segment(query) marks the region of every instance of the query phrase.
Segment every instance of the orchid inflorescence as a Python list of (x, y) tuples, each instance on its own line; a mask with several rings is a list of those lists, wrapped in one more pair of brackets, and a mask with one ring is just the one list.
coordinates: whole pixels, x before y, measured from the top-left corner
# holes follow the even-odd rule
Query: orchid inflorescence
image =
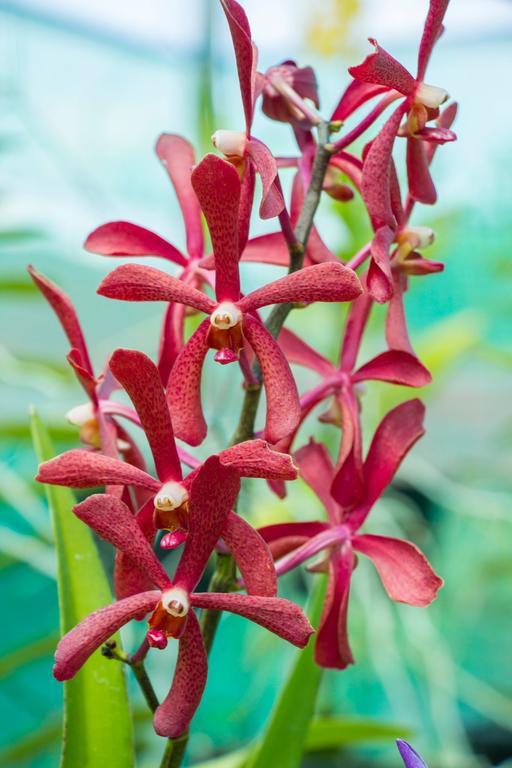
[[(206, 684), (208, 651), (212, 640), (194, 612), (230, 611), (248, 618), (302, 648), (314, 631), (300, 607), (277, 595), (278, 577), (319, 555), (309, 570), (327, 574), (327, 594), (315, 642), (315, 661), (322, 667), (342, 669), (354, 661), (347, 634), (348, 592), (359, 552), (371, 559), (390, 598), (418, 607), (432, 603), (442, 582), (414, 543), (360, 530), (409, 450), (423, 434), (424, 406), (417, 398), (401, 403), (382, 418), (364, 458), (360, 383), (371, 379), (416, 388), (429, 383), (430, 375), (413, 350), (407, 330), (404, 297), (410, 278), (443, 270), (443, 265), (424, 258), (422, 252), (435, 238), (431, 229), (409, 224), (416, 203), (433, 204), (437, 197), (429, 168), (439, 145), (457, 138), (451, 128), (457, 110), (444, 89), (424, 82), (428, 62), (439, 34), (449, 0), (430, 0), (419, 52), (416, 78), (373, 40), (374, 52), (349, 71), (352, 78), (329, 119), (322, 118), (314, 70), (288, 60), (261, 73), (257, 69), (257, 53), (245, 12), (237, 0), (220, 0), (233, 41), (246, 130), (217, 130), (212, 140), (220, 154), (208, 154), (197, 163), (191, 143), (179, 136), (163, 133), (155, 147), (178, 196), (186, 232), (186, 253), (144, 227), (120, 220), (104, 224), (87, 237), (86, 250), (112, 257), (158, 256), (179, 268), (173, 273), (133, 262), (117, 266), (100, 284), (98, 294), (123, 301), (166, 303), (156, 366), (143, 352), (117, 348), (96, 376), (80, 323), (68, 295), (31, 267), (31, 276), (56, 313), (71, 345), (68, 360), (89, 399), (67, 415), (79, 427), (82, 445), (40, 465), (38, 481), (75, 488), (106, 488), (74, 507), (74, 514), (115, 548), (115, 603), (93, 612), (62, 639), (57, 648), (54, 676), (63, 681), (75, 675), (90, 655), (131, 619), (148, 620), (145, 641), (135, 655), (138, 661), (173, 638), (180, 644), (171, 690), (153, 715), (156, 733), (174, 740), (187, 732)], [(176, 441), (199, 446), (209, 432), (201, 401), (202, 366), (210, 349), (219, 364), (239, 364), (245, 389), (244, 409), (236, 434), (241, 439), (202, 462)], [(326, 519), (279, 523), (256, 530), (245, 519), (237, 501), (242, 477), (263, 478), (279, 497), (299, 474), (325, 507)], [(360, 194), (369, 216), (374, 237), (346, 264), (327, 248), (313, 222), (322, 190), (341, 202)], [(340, 340), (340, 359), (335, 365), (283, 325), (292, 306), (319, 302), (351, 302)], [(259, 101), (268, 118), (290, 125), (297, 148), (293, 158), (277, 158), (252, 132), (254, 110)], [(320, 420), (341, 429), (338, 455), (334, 460), (325, 446), (313, 439), (296, 449), (306, 417), (325, 400), (329, 403)], [(386, 350), (359, 365), (359, 349), (374, 303), (387, 304)], [(231, 558), (234, 576), (229, 591), (195, 591), (214, 551)], [(249, 293), (242, 292), (239, 261), (254, 261), (288, 268), (288, 274)], [(260, 217), (279, 221), (279, 230), (250, 239), (249, 233), (257, 176), (261, 179)], [(320, 378), (315, 386), (300, 394), (290, 365), (304, 366)], [(406, 195), (393, 156), (395, 139), (406, 138)], [(154, 475), (149, 471), (127, 420), (145, 434), (154, 462)], [(395, 108), (358, 154), (352, 146), (392, 104)], [(171, 578), (157, 556), (158, 548), (180, 550), (179, 562)], [(378, 96), (377, 104), (350, 131), (333, 140), (347, 120)], [(286, 204), (279, 175), (288, 167), (294, 174), (290, 208)], [(266, 396), (266, 420), (260, 433), (255, 432), (255, 416), (262, 387)], [(205, 315), (189, 339), (185, 332), (185, 318), (191, 312)], [(205, 252), (202, 215), (211, 237), (212, 254)], [(126, 391), (132, 406), (115, 399), (118, 389)], [(258, 310), (274, 306), (266, 324)]]

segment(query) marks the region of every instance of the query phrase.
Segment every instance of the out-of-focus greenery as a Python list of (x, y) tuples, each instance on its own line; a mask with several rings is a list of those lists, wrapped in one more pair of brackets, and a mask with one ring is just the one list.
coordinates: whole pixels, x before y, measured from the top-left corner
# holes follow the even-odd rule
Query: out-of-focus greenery
[[(413, 282), (406, 302), (415, 348), (434, 374), (434, 383), (420, 394), (428, 403), (427, 436), (418, 444), (368, 524), (372, 532), (408, 536), (422, 547), (447, 583), (435, 605), (424, 611), (389, 602), (368, 563), (358, 564), (350, 610), (350, 631), (357, 664), (343, 673), (324, 673), (318, 699), (317, 718), (308, 731), (306, 765), (397, 766), (391, 735), (409, 733), (432, 768), (497, 765), (512, 755), (512, 678), (510, 670), (510, 481), (512, 420), (509, 407), (511, 310), (510, 147), (506, 130), (510, 108), (496, 79), (486, 75), (500, 67), (503, 81), (512, 76), (505, 40), (451, 41), (448, 31), (432, 64), (432, 81), (444, 84), (461, 100), (458, 145), (442, 147), (433, 168), (441, 197), (437, 208), (418, 210), (414, 222), (434, 225), (438, 237), (430, 255), (447, 263), (446, 272)], [(221, 14), (206, 2), (205, 25), (214, 29), (198, 54), (174, 63), (40, 23), (0, 8), (0, 151), (3, 173), (0, 179), (0, 327), (0, 437), (0, 593), (2, 597), (0, 766), (45, 768), (56, 764), (61, 729), (62, 687), (51, 678), (51, 657), (58, 633), (55, 549), (43, 491), (32, 482), (36, 460), (29, 442), (28, 405), (35, 402), (59, 450), (76, 445), (77, 433), (64, 419), (65, 412), (84, 397), (65, 363), (66, 343), (51, 312), (24, 273), (29, 261), (61, 284), (74, 297), (97, 367), (116, 346), (134, 346), (156, 355), (161, 307), (113, 303), (95, 296), (95, 287), (114, 263), (83, 252), (80, 245), (91, 228), (114, 217), (134, 220), (183, 245), (184, 236), (176, 202), (151, 149), (160, 130), (186, 133), (205, 152), (212, 118), (209, 79), (213, 80), (213, 101), (221, 127), (238, 127), (241, 117), (232, 56)], [(234, 748), (240, 763), (268, 720), (296, 653), (276, 638), (234, 616), (224, 616), (213, 652), (206, 695), (195, 719), (189, 752), (191, 761), (206, 761)], [(279, 503), (261, 481), (245, 483), (241, 505), (255, 524), (321, 515), (319, 504), (301, 481), (290, 485), (287, 500)], [(197, 455), (225, 446), (241, 396), (230, 372), (208, 361), (206, 403), (211, 437)], [(318, 226), (342, 257), (351, 255), (368, 237), (368, 223), (358, 201), (344, 205), (323, 201)], [(342, 307), (317, 307), (294, 313), (289, 325), (334, 360), (338, 350)], [(261, 67), (290, 56), (316, 64), (326, 109), (338, 99), (346, 61), (295, 51), (269, 50), (261, 39)], [(161, 750), (133, 681), (128, 681), (134, 705), (138, 766), (157, 765)], [(386, 410), (411, 393), (375, 383), (368, 385), (363, 400), (366, 438)], [(149, 665), (160, 697), (166, 692), (176, 651), (172, 644), (166, 652), (151, 654)], [(291, 153), (287, 127), (267, 124), (258, 114), (253, 132), (280, 153)], [(281, 593), (304, 603), (316, 577), (297, 573), (284, 578)], [(383, 350), (383, 312), (376, 309), (360, 359)], [(280, 274), (278, 269), (244, 265), (244, 287), (250, 288)], [(313, 429), (335, 452), (339, 433), (311, 418), (300, 433), (304, 441)], [(485, 84), (488, 112), (485, 137), (473, 90)], [(352, 32), (343, 42), (358, 61), (363, 37)], [(393, 51), (409, 64), (414, 58), (414, 40)], [(134, 647), (141, 628), (129, 626), (123, 636), (127, 648)], [(314, 383), (314, 377), (297, 370), (301, 388)], [(99, 548), (108, 572), (113, 567), (110, 551)], [(210, 764), (219, 768), (238, 764), (224, 759)], [(254, 233), (265, 227), (255, 218)]]

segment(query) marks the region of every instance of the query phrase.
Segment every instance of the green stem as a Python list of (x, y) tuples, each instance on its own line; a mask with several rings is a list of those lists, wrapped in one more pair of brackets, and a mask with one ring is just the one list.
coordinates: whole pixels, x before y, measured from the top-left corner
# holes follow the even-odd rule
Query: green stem
[(186, 748), (188, 740), (188, 731), (175, 739), (168, 739), (165, 751), (160, 764), (160, 768), (178, 768), (181, 764)]
[(135, 659), (117, 648), (115, 641), (109, 641), (102, 646), (101, 651), (102, 655), (107, 658), (116, 660), (129, 666), (132, 670), (146, 702), (151, 711), (154, 713), (159, 705), (159, 702), (146, 670), (143, 659)]
[[(234, 559), (230, 554), (218, 553), (216, 567), (210, 581), (208, 588), (208, 592), (228, 592), (232, 591), (236, 583), (236, 576)], [(203, 637), (203, 641), (207, 652), (209, 655), (214, 640), (221, 613), (220, 611), (208, 610), (204, 610), (201, 617), (201, 629)]]

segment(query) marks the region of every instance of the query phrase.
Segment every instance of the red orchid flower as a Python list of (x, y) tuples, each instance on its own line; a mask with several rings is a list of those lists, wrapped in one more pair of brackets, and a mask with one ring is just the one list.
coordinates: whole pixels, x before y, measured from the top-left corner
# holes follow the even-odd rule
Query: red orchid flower
[(193, 171), (192, 183), (206, 218), (212, 239), (216, 271), (215, 291), (216, 301), (178, 280), (155, 269), (133, 265), (122, 265), (105, 278), (97, 291), (101, 295), (128, 301), (161, 301), (178, 302), (202, 311), (208, 315), (188, 341), (175, 362), (168, 383), (167, 396), (176, 435), (190, 444), (197, 445), (204, 439), (207, 429), (202, 410), (200, 388), (203, 361), (209, 348), (217, 349), (215, 360), (223, 364), (237, 361), (247, 339), (261, 366), (267, 401), (266, 438), (273, 444), (293, 430), (300, 416), (296, 385), (285, 358), (278, 345), (254, 313), (261, 307), (276, 303), (353, 300), (362, 292), (357, 273), (338, 263), (318, 264), (288, 275), (242, 297), (240, 288), (238, 239), (238, 216), (241, 184), (237, 173), (231, 164), (217, 156), (208, 154)]
[(74, 676), (91, 654), (131, 619), (140, 619), (149, 614), (147, 638), (148, 645), (157, 648), (166, 647), (168, 638), (176, 638), (179, 642), (179, 653), (170, 691), (155, 713), (154, 726), (157, 733), (174, 739), (186, 731), (199, 703), (206, 683), (207, 671), (207, 657), (194, 607), (233, 612), (246, 617), (299, 647), (304, 647), (313, 629), (298, 606), (281, 598), (242, 594), (194, 593), (195, 589), (204, 571), (210, 555), (223, 529), (239, 490), (239, 475), (231, 468), (223, 467), (217, 457), (211, 457), (205, 463), (193, 482), (190, 501), (190, 533), (172, 582), (128, 510), (118, 498), (104, 495), (93, 496), (74, 508), (75, 514), (133, 561), (151, 580), (158, 589), (139, 593), (100, 609), (85, 618), (59, 642), (55, 657), (54, 676), (59, 680), (67, 680)]
[(254, 109), (258, 88), (256, 73), (258, 51), (252, 40), (250, 26), (244, 10), (236, 0), (221, 0), (221, 4), (227, 19), (233, 43), (236, 61), (245, 120), (245, 132), (220, 129), (213, 134), (212, 139), (214, 145), (238, 170), (243, 181), (240, 211), (240, 229), (239, 246), (242, 251), (247, 240), (250, 214), (254, 192), (255, 172), (260, 174), (263, 190), (259, 212), (262, 219), (277, 217), (283, 210), (285, 206), (279, 181), (276, 161), (268, 147), (263, 143), (251, 135)]
[(80, 440), (92, 450), (100, 450), (108, 456), (117, 456), (121, 452), (129, 463), (140, 467), (144, 467), (144, 460), (132, 438), (117, 421), (115, 417), (122, 416), (137, 424), (139, 423), (137, 415), (132, 409), (110, 400), (110, 394), (120, 386), (107, 366), (99, 376), (95, 375), (89, 352), (77, 313), (69, 296), (54, 283), (30, 265), (28, 269), (30, 276), (54, 311), (71, 346), (67, 359), (73, 370), (78, 381), (87, 394), (88, 402), (72, 408), (67, 414), (68, 421), (80, 428)]
[[(209, 282), (209, 275), (201, 269), (200, 263), (204, 255), (204, 243), (200, 208), (190, 180), (192, 170), (195, 163), (195, 155), (193, 147), (187, 140), (177, 135), (163, 133), (156, 143), (156, 153), (166, 170), (176, 193), (183, 217), (186, 235), (186, 253), (182, 252), (169, 242), (148, 229), (126, 221), (109, 222), (95, 229), (87, 238), (84, 245), (85, 250), (107, 256), (131, 257), (152, 256), (160, 257), (180, 266), (179, 280), (198, 289)], [(183, 346), (185, 307), (180, 304), (170, 304), (165, 315), (161, 333), (158, 365), (164, 384), (177, 355)]]
[[(78, 488), (112, 485), (145, 489), (149, 496), (134, 518), (148, 542), (152, 543), (158, 529), (168, 531), (159, 544), (164, 548), (174, 548), (182, 544), (188, 535), (190, 500), (195, 479), (202, 470), (200, 463), (184, 480), (169, 413), (157, 368), (147, 356), (137, 351), (120, 349), (112, 354), (110, 368), (133, 402), (153, 455), (157, 478), (140, 469), (114, 458), (74, 449), (40, 465), (36, 479), (40, 482)], [(240, 476), (282, 480), (296, 478), (297, 471), (290, 456), (270, 450), (264, 440), (250, 440), (220, 452), (217, 457), (222, 467), (230, 468)], [(268, 579), (259, 587), (265, 589), (265, 594), (275, 594), (275, 577), (266, 546), (254, 529), (233, 513), (229, 514), (223, 537), (238, 563), (241, 571), (247, 573), (248, 584), (256, 584), (264, 573)], [(121, 552), (116, 558), (115, 583), (117, 597), (126, 596), (140, 590), (140, 583), (145, 584), (143, 576)], [(261, 568), (266, 559), (267, 567)], [(254, 573), (255, 562), (259, 566)]]
[(321, 120), (312, 105), (318, 110), (320, 105), (319, 101), (317, 79), (312, 66), (298, 67), (294, 60), (285, 60), (281, 64), (270, 67), (264, 74), (257, 72), (258, 88), (262, 96), (262, 110), (268, 118), (281, 122), (290, 123), (293, 127), (303, 130), (308, 130)]
[(403, 403), (388, 413), (376, 431), (363, 467), (363, 494), (350, 506), (346, 505), (348, 473), (335, 470), (325, 447), (312, 441), (295, 454), (302, 476), (315, 492), (327, 510), (329, 522), (286, 523), (269, 526), (259, 530), (277, 559), (276, 568), (279, 575), (297, 566), (322, 551), (326, 553), (325, 562), (312, 569), (329, 569), (328, 591), (316, 642), (315, 657), (318, 664), (325, 667), (342, 668), (353, 662), (347, 635), (347, 613), (350, 584), (355, 563), (354, 551), (360, 552), (372, 560), (389, 596), (394, 600), (416, 606), (425, 606), (431, 603), (442, 583), (418, 548), (410, 542), (378, 535), (358, 533), (371, 509), (391, 481), (405, 455), (423, 434), (424, 405), (416, 399)]
[[(356, 369), (356, 362), (362, 336), (373, 304), (366, 290), (350, 307), (341, 344), (339, 363), (335, 365), (287, 329), (283, 329), (279, 337), (279, 343), (289, 363), (303, 366), (319, 374), (323, 380), (301, 397), (301, 418), (296, 430), (276, 446), (286, 453), (290, 452), (299, 428), (310, 412), (323, 401), (332, 397), (332, 403), (326, 412), (319, 417), (320, 421), (334, 424), (342, 428), (342, 439), (339, 458), (340, 473), (350, 473), (346, 483), (340, 483), (340, 491), (343, 495), (343, 504), (348, 507), (355, 502), (362, 491), (363, 475), (362, 444), (358, 390), (365, 381), (381, 381), (402, 386), (423, 387), (430, 383), (431, 375), (412, 352), (391, 349), (378, 355)], [(273, 479), (269, 484), (282, 497), (286, 494), (285, 482)]]

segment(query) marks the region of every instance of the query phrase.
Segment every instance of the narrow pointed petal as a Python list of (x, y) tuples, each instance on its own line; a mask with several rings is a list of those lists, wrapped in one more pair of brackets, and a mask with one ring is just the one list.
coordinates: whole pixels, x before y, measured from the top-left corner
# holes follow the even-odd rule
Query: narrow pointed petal
[(384, 225), (394, 228), (396, 223), (391, 205), (390, 188), (390, 170), (393, 146), (405, 108), (401, 103), (387, 121), (372, 144), (364, 161), (361, 192), (375, 229)]
[(87, 238), (83, 247), (90, 252), (108, 256), (130, 257), (155, 256), (163, 258), (185, 267), (187, 262), (182, 253), (170, 243), (148, 229), (126, 221), (114, 221), (102, 225), (93, 231)]
[(150, 591), (136, 595), (99, 609), (88, 616), (61, 639), (56, 650), (53, 674), (56, 679), (62, 681), (72, 678), (84, 664), (91, 654), (130, 620), (142, 614), (148, 613), (153, 609), (160, 597), (160, 591)]
[(183, 304), (170, 303), (166, 310), (164, 317), (160, 336), (158, 356), (158, 369), (162, 382), (166, 384), (173, 366), (177, 357), (184, 345), (184, 328), (186, 309)]
[(365, 495), (364, 501), (361, 505), (350, 517), (350, 523), (355, 529), (362, 523), (371, 507), (391, 482), (402, 461), (418, 439), (422, 437), (425, 431), (423, 424), (425, 408), (422, 402), (418, 399), (413, 399), (401, 404), (390, 411), (381, 422), (374, 436), (364, 465)]
[(372, 307), (372, 302), (367, 291), (364, 287), (362, 294), (351, 304), (347, 318), (344, 332), (340, 357), (340, 367), (342, 371), (351, 372), (355, 366), (360, 346), (360, 342)]
[(378, 229), (372, 241), (371, 250), (371, 259), (367, 277), (367, 286), (370, 296), (376, 301), (380, 303), (384, 303), (390, 300), (393, 288), (389, 251), (395, 235), (394, 230), (387, 226), (383, 226)]
[(271, 597), (251, 596), (242, 594), (202, 593), (194, 593), (192, 597), (191, 603), (197, 607), (215, 610), (226, 611), (243, 616), (265, 628), (282, 638), (299, 647), (304, 647), (307, 643), (310, 636), (314, 631), (305, 615), (299, 607), (290, 601), (280, 598)]
[(86, 366), (79, 348), (72, 348), (66, 358), (71, 366), (78, 380), (87, 394), (88, 396), (95, 405), (97, 404), (97, 394), (96, 387), (97, 383), (95, 378)]
[(314, 371), (318, 373), (323, 377), (333, 376), (336, 372), (336, 369), (332, 363), (311, 347), (290, 330), (283, 328), (279, 335), (279, 344), (289, 363), (297, 364)]
[(97, 291), (98, 295), (125, 301), (164, 301), (181, 303), (209, 314), (216, 305), (209, 297), (180, 280), (152, 267), (134, 264), (125, 264), (118, 267), (104, 278)]
[(172, 369), (167, 386), (167, 400), (176, 437), (194, 446), (200, 444), (206, 436), (207, 428), (203, 413), (201, 401), (201, 378), (204, 359), (208, 350), (206, 339), (211, 320), (207, 317), (198, 327), (178, 356)]
[(311, 538), (316, 536), (329, 528), (330, 524), (318, 521), (311, 522), (300, 522), (280, 523), (263, 527), (258, 530), (263, 539), (267, 542), (275, 560), (282, 557), (303, 544)]
[(277, 592), (277, 577), (272, 556), (268, 546), (259, 533), (237, 514), (230, 512), (225, 526), (222, 533), (222, 537), (230, 549), (242, 576), (245, 588), (248, 594), (273, 597)]
[(393, 157), (391, 157), (390, 166), (390, 203), (392, 212), (399, 227), (405, 225), (406, 219), (402, 201), (401, 191), (396, 166)]
[(338, 460), (338, 468), (332, 482), (331, 489), (332, 496), (343, 510), (349, 509), (362, 500), (364, 491), (361, 427), (358, 403), (353, 388), (343, 391), (339, 398), (342, 417), (342, 438)]
[(351, 576), (353, 568), (353, 554), (351, 548), (347, 548), (343, 554), (335, 550), (331, 556), (329, 567), (328, 587), (319, 629), (316, 639), (315, 650), (315, 661), (320, 667), (343, 669), (354, 662), (348, 639), (347, 626), (347, 616)]
[(310, 303), (317, 301), (335, 302), (354, 300), (363, 291), (357, 274), (352, 270), (339, 263), (328, 262), (307, 267), (272, 282), (263, 287), (252, 292), (243, 298), (239, 303), (240, 308), (245, 312), (264, 306), (277, 303), (296, 302)]
[(255, 237), (249, 240), (246, 247), (241, 256), (241, 261), (256, 262), (260, 263), (273, 264), (279, 266), (288, 267), (290, 258), (288, 248), (281, 231)]
[(82, 449), (74, 449), (58, 456), (40, 465), (36, 479), (39, 482), (76, 488), (84, 488), (110, 484), (115, 485), (134, 485), (155, 492), (159, 490), (161, 484), (145, 472), (116, 458)]
[(28, 271), (32, 279), (53, 309), (69, 341), (72, 348), (76, 348), (79, 352), (81, 357), (81, 366), (93, 377), (93, 369), (90, 360), (87, 347), (78, 317), (71, 300), (68, 295), (55, 284), (31, 266), (29, 266)]
[(200, 206), (191, 184), (191, 177), (192, 169), (195, 164), (195, 154), (192, 145), (185, 139), (179, 135), (163, 133), (159, 138), (156, 145), (156, 152), (167, 172), (175, 190), (182, 213), (185, 225), (187, 246), (187, 252), (191, 258), (199, 258), (203, 255), (204, 245)]
[(236, 0), (220, 0), (228, 22), (234, 47), (247, 133), (249, 133), (252, 124), (255, 94), (255, 88), (257, 57), (257, 50), (252, 41), (250, 26), (244, 10)]
[(430, 0), (428, 14), (425, 23), (423, 34), (420, 45), (418, 59), (418, 70), (417, 79), (421, 81), (424, 79), (428, 63), (434, 46), (442, 31), (442, 25), (445, 13), (448, 6), (449, 0)]
[(197, 196), (206, 219), (211, 237), (215, 259), (216, 285), (216, 294), (218, 301), (228, 300), (237, 301), (240, 295), (238, 232), (238, 222), (241, 188), (239, 177), (234, 165), (220, 157), (210, 153), (197, 165), (192, 174), (192, 186)]
[(158, 735), (169, 738), (177, 738), (188, 730), (189, 725), (200, 703), (206, 683), (208, 668), (207, 657), (198, 621), (194, 613), (190, 610), (185, 630), (179, 641), (179, 652), (171, 688), (165, 699), (156, 710), (153, 721), (154, 729)]
[(330, 493), (330, 490), (334, 475), (334, 468), (332, 460), (325, 446), (310, 439), (307, 445), (298, 450), (294, 455), (294, 457), (299, 467), (300, 475), (318, 497), (326, 509), (330, 520), (337, 521), (337, 505)]
[(266, 441), (259, 439), (243, 441), (218, 453), (219, 459), (223, 465), (233, 468), (243, 477), (255, 477), (267, 479), (292, 480), (296, 479), (298, 472), (293, 460), (289, 454), (272, 449)]
[(250, 223), (254, 199), (256, 176), (255, 167), (250, 163), (245, 163), (245, 172), (242, 180), (240, 201), (238, 223), (238, 246), (239, 254), (243, 253), (249, 237)]
[(285, 206), (284, 199), (277, 180), (278, 173), (276, 160), (267, 146), (252, 136), (246, 145), (246, 153), (251, 159), (255, 167), (261, 178), (263, 190), (262, 195), (262, 199), (259, 211), (261, 219), (266, 219), (273, 218), (279, 215)]
[(432, 205), (437, 201), (437, 193), (428, 166), (428, 159), (425, 142), (419, 139), (413, 138), (408, 138), (406, 155), (409, 192), (412, 198), (418, 202), (425, 204)]
[(390, 350), (375, 357), (356, 371), (351, 378), (353, 382), (373, 380), (384, 381), (400, 385), (415, 387), (423, 387), (430, 383), (432, 379), (431, 375), (414, 354), (398, 350)]
[(189, 531), (182, 556), (178, 564), (173, 581), (176, 586), (180, 586), (191, 592), (199, 581), (206, 567), (207, 563), (224, 528), (229, 514), (234, 505), (240, 489), (240, 481), (238, 473), (232, 468), (222, 466), (218, 457), (214, 456), (206, 460), (192, 482), (189, 492)]
[(181, 467), (177, 451), (168, 407), (158, 370), (151, 360), (143, 353), (135, 350), (119, 349), (112, 354), (109, 364), (112, 372), (129, 396), (139, 416), (141, 424), (150, 445), (158, 477), (163, 482), (182, 479)]
[[(436, 123), (440, 131), (449, 131), (457, 115), (458, 107), (457, 102), (452, 102), (442, 111)], [(429, 164), (431, 164), (434, 156), (440, 144), (433, 143), (429, 143), (427, 147), (427, 156)]]
[(389, 90), (387, 86), (364, 82), (359, 80), (354, 80), (346, 89), (331, 116), (332, 121), (345, 120), (357, 109), (369, 100)]
[(398, 738), (396, 741), (399, 752), (403, 760), (405, 768), (428, 768), (426, 764), (417, 752), (406, 742)]
[(261, 368), (265, 390), (267, 411), (265, 427), (265, 437), (272, 445), (285, 437), (295, 429), (299, 422), (301, 414), (297, 386), (285, 357), (275, 340), (260, 322), (247, 314), (244, 319), (244, 328), (245, 334), (259, 361)]
[(278, 559), (275, 566), (278, 577), (297, 567), (313, 557), (321, 551), (325, 551), (328, 556), (331, 547), (341, 544), (347, 536), (347, 531), (338, 526), (329, 526), (326, 530), (314, 537), (309, 539), (289, 553)]
[(408, 336), (403, 296), (406, 285), (406, 280), (404, 275), (394, 274), (394, 282), (393, 295), (388, 306), (388, 310), (386, 320), (386, 339), (389, 347), (394, 350), (400, 350), (415, 355)]
[(438, 591), (443, 584), (443, 580), (435, 573), (423, 553), (412, 542), (381, 536), (367, 534), (353, 537), (353, 545), (355, 549), (370, 558), (375, 566), (388, 595), (394, 600), (416, 606), (423, 607), (429, 605), (436, 597)]
[(369, 41), (375, 47), (375, 52), (367, 56), (363, 63), (358, 66), (350, 67), (348, 71), (354, 79), (364, 82), (386, 87), (387, 88), (397, 90), (405, 96), (409, 96), (414, 90), (416, 84), (415, 80), (405, 67), (401, 64), (376, 42), (376, 40), (370, 38)]
[(170, 585), (169, 577), (150, 546), (136, 520), (128, 508), (119, 498), (105, 494), (93, 494), (84, 501), (73, 508), (75, 515), (90, 527), (97, 532), (99, 536), (127, 555), (139, 569), (146, 573), (156, 587), (164, 589)]

